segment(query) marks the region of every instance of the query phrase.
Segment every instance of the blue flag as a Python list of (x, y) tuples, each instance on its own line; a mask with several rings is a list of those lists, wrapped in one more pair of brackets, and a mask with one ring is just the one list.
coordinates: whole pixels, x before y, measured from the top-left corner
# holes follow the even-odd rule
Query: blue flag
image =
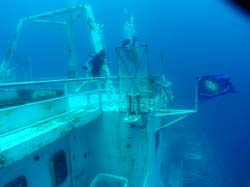
[(198, 87), (198, 97), (199, 101), (205, 101), (212, 98), (219, 96), (228, 94), (232, 93), (236, 93), (236, 91), (234, 88), (234, 87), (231, 82), (231, 78), (227, 76), (223, 75), (207, 75), (205, 76), (200, 77), (197, 79)]

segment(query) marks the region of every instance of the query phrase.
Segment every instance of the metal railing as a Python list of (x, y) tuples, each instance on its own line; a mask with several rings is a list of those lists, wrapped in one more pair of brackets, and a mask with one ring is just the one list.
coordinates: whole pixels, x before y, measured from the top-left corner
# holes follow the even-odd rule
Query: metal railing
[[(140, 94), (142, 98), (142, 103), (146, 102), (151, 103), (154, 95), (154, 90), (152, 86), (147, 87), (148, 85), (142, 87), (142, 82), (148, 84), (149, 77), (136, 77), (134, 81), (138, 81), (138, 85), (136, 89), (137, 90), (129, 88), (129, 86), (131, 79), (130, 77), (101, 77), (97, 78), (85, 78), (71, 79), (49, 80), (40, 81), (22, 82), (4, 83), (0, 84), (0, 92), (5, 93), (0, 98), (0, 105), (4, 105), (4, 102), (13, 99), (11, 104), (15, 105), (15, 101), (17, 102), (16, 105), (20, 105), (45, 100), (47, 100), (58, 97), (62, 97), (71, 98), (75, 96), (84, 95), (88, 98), (91, 103), (91, 96), (100, 96), (98, 106), (102, 103), (104, 104), (104, 100), (109, 102), (113, 99), (117, 99), (117, 106), (124, 107), (126, 108), (127, 104), (127, 95), (134, 93)], [(104, 95), (107, 98), (103, 98)]]

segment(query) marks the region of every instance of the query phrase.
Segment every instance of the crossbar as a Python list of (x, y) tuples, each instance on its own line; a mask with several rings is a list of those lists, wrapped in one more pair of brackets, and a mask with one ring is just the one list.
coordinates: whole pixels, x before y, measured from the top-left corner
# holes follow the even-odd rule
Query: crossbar
[(68, 13), (70, 13), (78, 10), (80, 11), (84, 11), (84, 5), (81, 5), (77, 6), (69, 8), (62, 9), (54, 11), (52, 11), (40, 14), (33, 16), (32, 16), (25, 18), (25, 21), (33, 21), (39, 19), (43, 19), (56, 16), (61, 15)]
[[(0, 84), (0, 88), (18, 87), (21, 86), (38, 85), (52, 84), (63, 83), (71, 83), (75, 82), (90, 81), (97, 80), (95, 81), (111, 80), (128, 79), (132, 79), (129, 77), (125, 77), (126, 76), (122, 77), (103, 77), (89, 78), (85, 78), (67, 79), (60, 79), (52, 80), (36, 81), (20, 82), (6, 83), (2, 83)], [(137, 77), (134, 79), (147, 79), (147, 77)]]
[(166, 124), (162, 126), (157, 129), (156, 128), (156, 132), (167, 127), (169, 127), (169, 126), (174, 124), (188, 117), (190, 115), (185, 115), (183, 116), (182, 116)]

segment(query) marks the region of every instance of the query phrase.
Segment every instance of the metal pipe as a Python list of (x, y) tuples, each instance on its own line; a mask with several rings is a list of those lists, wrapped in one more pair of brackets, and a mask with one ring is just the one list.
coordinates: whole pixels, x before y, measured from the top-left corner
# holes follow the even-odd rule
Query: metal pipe
[(135, 115), (140, 115), (141, 113), (141, 95), (139, 94), (137, 94), (135, 95), (136, 99), (136, 109), (137, 107), (136, 112), (137, 114)]
[[(52, 80), (38, 81), (20, 82), (8, 83), (4, 83), (0, 84), (0, 88), (5, 88), (19, 86), (37, 85), (48, 84), (64, 83), (79, 82), (86, 81), (90, 81), (97, 80), (95, 81), (106, 80), (117, 80), (117, 77), (98, 77), (94, 78), (87, 78), (69, 79), (64, 79)], [(131, 79), (131, 77), (119, 77), (119, 79)], [(134, 79), (148, 79), (145, 77), (137, 77)]]
[(12, 58), (14, 50), (16, 49), (18, 39), (24, 23), (24, 21), (25, 20), (21, 19), (18, 24), (15, 32), (12, 39), (9, 49), (8, 49), (2, 62), (0, 68), (0, 82), (4, 80), (3, 79), (7, 77), (10, 72), (8, 71), (10, 71), (9, 67), (10, 59)]
[(33, 23), (41, 23), (45, 24), (56, 25), (63, 26), (69, 24), (67, 22), (59, 21), (51, 21), (47, 20), (37, 19), (38, 20), (34, 20)]
[(127, 112), (129, 116), (134, 114), (133, 113), (132, 107), (133, 109), (132, 104), (132, 96), (131, 95), (127, 95), (128, 111), (129, 112)]
[(159, 117), (172, 116), (176, 115), (189, 114), (196, 113), (196, 111), (194, 110), (185, 110), (173, 111), (169, 110), (171, 111), (168, 111), (164, 113), (165, 112), (161, 113), (158, 113), (154, 114), (154, 117)]
[(182, 116), (166, 124), (162, 126), (157, 129), (156, 128), (156, 132), (157, 132), (162, 129), (167, 127), (180, 121), (184, 119), (190, 115), (185, 115), (183, 116)]
[(60, 15), (73, 12), (78, 10), (80, 11), (84, 11), (84, 5), (80, 5), (78, 6), (74, 6), (76, 7), (62, 9), (54, 11), (52, 11), (45, 13), (40, 14), (33, 16), (31, 16), (24, 19), (27, 21), (34, 21), (38, 19), (41, 19), (48, 18), (48, 17)]
[(87, 21), (89, 29), (91, 33), (92, 42), (96, 53), (98, 53), (102, 50), (104, 49), (103, 32), (102, 27), (101, 25), (96, 23), (95, 19), (91, 6), (89, 4), (85, 4), (84, 6), (85, 10), (85, 14), (87, 18)]
[(198, 112), (199, 96), (199, 90), (198, 85), (196, 82), (195, 95), (195, 111)]
[(77, 67), (78, 63), (77, 58), (75, 46), (75, 37), (74, 35), (72, 22), (70, 22), (67, 26), (68, 42), (68, 55), (69, 59), (68, 68), (68, 78), (73, 79), (71, 78), (76, 78), (77, 74)]

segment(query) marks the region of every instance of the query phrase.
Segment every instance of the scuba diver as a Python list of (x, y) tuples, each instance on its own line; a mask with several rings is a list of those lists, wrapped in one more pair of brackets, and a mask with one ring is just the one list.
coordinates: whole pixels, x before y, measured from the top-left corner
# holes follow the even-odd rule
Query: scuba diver
[(138, 52), (136, 47), (136, 43), (138, 39), (137, 35), (136, 37), (135, 21), (133, 16), (129, 16), (125, 22), (124, 25), (124, 38), (125, 38), (122, 42), (122, 48), (124, 55), (128, 62), (129, 62), (135, 66), (135, 68), (138, 61)]
[(87, 61), (83, 66), (84, 70), (86, 71), (88, 76), (96, 77), (107, 76), (108, 71), (107, 73), (105, 66), (107, 61), (106, 58), (106, 54), (104, 50), (99, 51), (101, 52), (95, 54), (89, 55), (89, 59)]
[(123, 27), (124, 31), (124, 38), (125, 38), (122, 43), (122, 47), (124, 48), (131, 47), (135, 47), (136, 42), (138, 38), (136, 37), (135, 20), (133, 16), (129, 16), (125, 22)]
[(127, 60), (131, 62), (131, 64), (132, 64), (136, 65), (138, 61), (138, 54), (136, 46), (137, 37), (135, 36), (133, 36), (132, 40), (130, 39), (125, 39), (122, 43), (122, 49)]
[[(108, 62), (106, 56), (106, 54), (104, 50), (99, 51), (101, 52), (95, 54), (89, 55), (89, 58), (83, 66), (83, 69), (86, 71), (87, 77), (106, 77), (106, 78), (110, 77), (110, 72), (108, 66), (112, 62)], [(90, 88), (93, 89), (93, 87), (97, 87), (99, 89), (103, 88), (107, 90), (108, 95), (114, 93), (113, 90), (112, 82), (109, 79), (102, 81), (101, 80), (94, 83), (94, 85), (93, 86), (91, 81), (89, 82), (85, 82), (79, 86), (76, 90), (77, 93), (81, 88), (84, 85), (91, 82)], [(88, 95), (88, 97), (88, 104), (90, 100)]]
[(135, 47), (136, 43), (138, 39), (135, 35), (134, 37), (133, 35), (132, 42), (131, 39), (128, 38), (123, 41), (122, 43), (122, 47), (123, 49), (131, 47)]

